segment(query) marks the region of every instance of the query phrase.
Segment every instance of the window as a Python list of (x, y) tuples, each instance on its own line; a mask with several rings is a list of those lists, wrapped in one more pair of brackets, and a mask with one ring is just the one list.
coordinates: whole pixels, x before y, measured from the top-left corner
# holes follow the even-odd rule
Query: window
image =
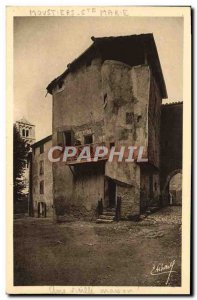
[(64, 83), (64, 81), (62, 79), (58, 84), (59, 89), (61, 89), (63, 87)]
[(40, 154), (44, 153), (44, 144), (43, 144), (41, 145), (40, 146)]
[(71, 131), (65, 131), (64, 134), (64, 144), (67, 146), (71, 146), (72, 144), (72, 140)]
[(87, 135), (85, 135), (84, 138), (84, 144), (92, 144), (93, 142), (93, 135), (91, 134)]
[(104, 109), (107, 104), (107, 93), (105, 93), (104, 96)]
[(26, 130), (26, 137), (30, 136), (29, 135), (29, 130)]
[(43, 175), (44, 173), (44, 161), (42, 161), (44, 160), (40, 161), (40, 175)]
[(142, 117), (141, 115), (138, 115), (137, 120), (138, 123), (141, 121)]
[(126, 124), (132, 124), (133, 120), (133, 113), (129, 112), (126, 112)]
[(41, 181), (40, 182), (40, 194), (44, 194), (44, 180), (43, 180)]
[(22, 132), (22, 136), (25, 137), (25, 129), (23, 129)]

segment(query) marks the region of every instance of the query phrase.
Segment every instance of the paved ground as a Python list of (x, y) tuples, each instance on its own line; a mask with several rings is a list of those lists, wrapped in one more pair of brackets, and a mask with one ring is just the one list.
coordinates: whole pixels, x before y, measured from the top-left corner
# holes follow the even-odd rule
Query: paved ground
[[(14, 229), (14, 245), (15, 261), (14, 265), (15, 277), (15, 285), (80, 285), (147, 286), (181, 286), (181, 207), (168, 207), (149, 216), (140, 222), (123, 221), (106, 225), (80, 221), (61, 224), (53, 224), (51, 220), (47, 219), (24, 218), (15, 220)], [(175, 271), (171, 273), (163, 273), (162, 268), (168, 268), (164, 265), (172, 263), (169, 269)], [(158, 269), (153, 269), (154, 265)]]

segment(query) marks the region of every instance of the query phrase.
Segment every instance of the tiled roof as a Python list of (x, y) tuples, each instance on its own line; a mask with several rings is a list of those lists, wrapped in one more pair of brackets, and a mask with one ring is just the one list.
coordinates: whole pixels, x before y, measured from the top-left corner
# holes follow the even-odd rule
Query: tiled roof
[(67, 69), (59, 76), (52, 81), (46, 88), (48, 93), (52, 94), (53, 89), (57, 86), (58, 83), (61, 83), (68, 74), (68, 73), (72, 72), (73, 68), (77, 67), (81, 60), (87, 60), (95, 55), (97, 49), (102, 54), (107, 52), (110, 57), (109, 52), (113, 58), (113, 52), (117, 51), (117, 47), (120, 47), (119, 57), (121, 54), (124, 61), (125, 50), (129, 52), (137, 46), (138, 50), (135, 51), (139, 52), (139, 49), (143, 50), (147, 55), (149, 59), (149, 63), (154, 73), (158, 80), (160, 88), (162, 94), (162, 98), (167, 98), (167, 93), (162, 71), (156, 46), (152, 32), (148, 34), (132, 35), (123, 36), (99, 37), (100, 38), (91, 37), (92, 41), (93, 41), (92, 45), (77, 58), (74, 61), (67, 65)]
[(31, 124), (28, 120), (27, 121), (24, 117), (22, 118), (16, 122), (21, 123), (34, 126), (35, 125)]
[(183, 101), (178, 101), (176, 102), (171, 102), (163, 104), (162, 105), (162, 106), (166, 106), (175, 105), (183, 104)]

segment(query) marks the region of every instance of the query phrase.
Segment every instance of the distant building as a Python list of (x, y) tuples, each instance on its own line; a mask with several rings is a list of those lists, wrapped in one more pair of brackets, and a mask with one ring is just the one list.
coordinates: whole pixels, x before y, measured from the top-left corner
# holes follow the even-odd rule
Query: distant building
[[(35, 125), (32, 124), (27, 120), (23, 117), (23, 118), (17, 121), (16, 121), (15, 125), (19, 132), (22, 139), (28, 143), (30, 145), (32, 145), (35, 141)], [(27, 158), (27, 163), (24, 172), (23, 178), (26, 186), (24, 190), (24, 195), (25, 193), (28, 198), (29, 190), (29, 165), (28, 160)]]
[(49, 217), (53, 216), (53, 190), (52, 167), (52, 163), (48, 159), (48, 152), (52, 145), (52, 137), (51, 135), (37, 142), (32, 145), (31, 168), (30, 172), (31, 186), (30, 194), (31, 210), (31, 215), (37, 217)]
[(32, 124), (24, 118), (21, 119), (15, 123), (18, 130), (22, 139), (23, 139), (31, 145), (35, 142), (35, 125)]

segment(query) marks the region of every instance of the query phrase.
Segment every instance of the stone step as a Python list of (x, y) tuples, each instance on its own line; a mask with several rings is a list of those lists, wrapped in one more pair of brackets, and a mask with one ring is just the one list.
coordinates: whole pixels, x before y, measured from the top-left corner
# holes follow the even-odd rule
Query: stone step
[(115, 216), (115, 212), (105, 211), (103, 211), (102, 215), (111, 216)]
[(115, 216), (113, 215), (103, 215), (105, 214), (101, 215), (100, 214), (99, 219), (111, 220), (114, 220)]
[(148, 207), (146, 211), (147, 214), (150, 214), (156, 212), (158, 209), (158, 207)]
[(96, 223), (110, 223), (114, 222), (114, 220), (104, 219), (98, 219), (97, 218)]
[(151, 212), (155, 212), (158, 211), (159, 208), (157, 207), (149, 207), (149, 208)]
[(115, 212), (116, 210), (116, 208), (106, 208), (105, 210), (109, 212)]

